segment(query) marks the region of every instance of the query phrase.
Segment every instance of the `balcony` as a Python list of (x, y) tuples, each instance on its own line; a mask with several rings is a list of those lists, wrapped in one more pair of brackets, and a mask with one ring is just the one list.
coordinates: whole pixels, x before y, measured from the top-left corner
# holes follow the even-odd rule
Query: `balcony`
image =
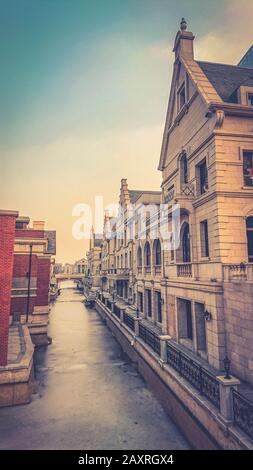
[(113, 269), (109, 270), (108, 277), (108, 278), (113, 279), (122, 279), (120, 280), (128, 279), (129, 275), (129, 271), (131, 271), (127, 268), (116, 268), (118, 269)]
[(180, 264), (177, 264), (177, 276), (180, 277), (192, 278), (192, 263), (184, 263)]
[(242, 263), (238, 264), (235, 264), (223, 265), (223, 275), (224, 281), (233, 282), (238, 282), (249, 281), (253, 282), (253, 263)]

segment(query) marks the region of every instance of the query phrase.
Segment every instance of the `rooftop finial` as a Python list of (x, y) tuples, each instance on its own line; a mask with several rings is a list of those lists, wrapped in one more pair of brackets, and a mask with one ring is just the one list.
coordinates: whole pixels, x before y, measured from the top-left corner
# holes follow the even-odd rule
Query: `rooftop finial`
[(180, 27), (181, 31), (185, 31), (187, 28), (187, 23), (185, 19), (186, 18), (182, 18), (180, 25)]

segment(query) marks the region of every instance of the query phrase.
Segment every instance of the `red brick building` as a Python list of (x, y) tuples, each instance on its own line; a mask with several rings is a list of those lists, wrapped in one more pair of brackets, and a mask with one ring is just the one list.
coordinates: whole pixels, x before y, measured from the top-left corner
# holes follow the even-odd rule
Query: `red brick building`
[(55, 254), (55, 232), (44, 230), (44, 222), (33, 222), (33, 227), (28, 226), (30, 221), (28, 217), (19, 217), (16, 222), (13, 273), (11, 303), (11, 321), (20, 321), (23, 323), (29, 323), (30, 332), (35, 344), (40, 344), (45, 342), (47, 337), (47, 329), (49, 309), (50, 264), (52, 255)]
[(11, 299), (12, 278), (13, 268), (15, 229), (16, 217), (18, 216), (18, 212), (1, 210), (0, 213), (0, 366), (4, 366), (7, 364), (8, 342), (9, 322)]

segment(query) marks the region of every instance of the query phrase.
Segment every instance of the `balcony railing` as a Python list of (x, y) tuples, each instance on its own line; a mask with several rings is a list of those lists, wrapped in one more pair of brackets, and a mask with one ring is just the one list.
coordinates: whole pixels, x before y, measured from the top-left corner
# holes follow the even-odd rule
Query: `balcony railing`
[(160, 275), (161, 273), (161, 265), (154, 265), (154, 274), (156, 275)]
[(240, 394), (237, 390), (233, 389), (232, 393), (233, 401), (233, 406), (234, 418), (235, 424), (249, 436), (249, 437), (253, 438), (253, 403), (248, 400), (247, 398)]
[(184, 263), (182, 264), (177, 264), (177, 276), (180, 277), (186, 277), (191, 278), (192, 276), (192, 264), (190, 263)]
[(134, 318), (130, 315), (128, 313), (124, 312), (123, 315), (123, 321), (132, 331), (136, 331), (135, 330)]
[(253, 263), (241, 263), (239, 264), (231, 264), (223, 265), (223, 276), (225, 281), (253, 281)]
[(151, 266), (145, 266), (145, 275), (148, 274), (152, 273), (151, 272)]
[(215, 406), (219, 408), (220, 404), (219, 384), (215, 376), (208, 371), (201, 365), (197, 362), (190, 358), (187, 354), (182, 352), (169, 342), (167, 342), (167, 361), (170, 366), (174, 369), (184, 378), (195, 388), (203, 395), (211, 401)]
[(160, 339), (158, 335), (144, 326), (144, 325), (140, 323), (139, 328), (139, 335), (141, 339), (153, 349), (153, 351), (160, 355)]

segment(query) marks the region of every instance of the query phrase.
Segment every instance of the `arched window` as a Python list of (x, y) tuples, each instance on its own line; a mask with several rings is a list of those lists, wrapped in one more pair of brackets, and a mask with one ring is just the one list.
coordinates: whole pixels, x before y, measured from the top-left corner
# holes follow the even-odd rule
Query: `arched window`
[(180, 174), (181, 184), (185, 184), (188, 183), (188, 164), (187, 157), (186, 153), (184, 153), (181, 158), (180, 161)]
[(141, 267), (142, 265), (142, 250), (140, 246), (139, 247), (137, 253), (137, 259), (138, 267)]
[(132, 266), (132, 253), (130, 250), (129, 255), (129, 267), (131, 270)]
[(253, 216), (251, 216), (246, 219), (247, 243), (248, 251), (248, 258), (249, 262), (253, 263)]
[(154, 260), (154, 264), (157, 266), (161, 266), (161, 244), (159, 239), (156, 239), (154, 242), (153, 248)]
[(150, 266), (151, 264), (151, 254), (150, 245), (148, 241), (145, 243), (144, 252), (144, 256), (145, 266)]
[(182, 240), (181, 238), (183, 253), (183, 262), (191, 262), (190, 243), (189, 224), (187, 223), (186, 222), (182, 228)]

